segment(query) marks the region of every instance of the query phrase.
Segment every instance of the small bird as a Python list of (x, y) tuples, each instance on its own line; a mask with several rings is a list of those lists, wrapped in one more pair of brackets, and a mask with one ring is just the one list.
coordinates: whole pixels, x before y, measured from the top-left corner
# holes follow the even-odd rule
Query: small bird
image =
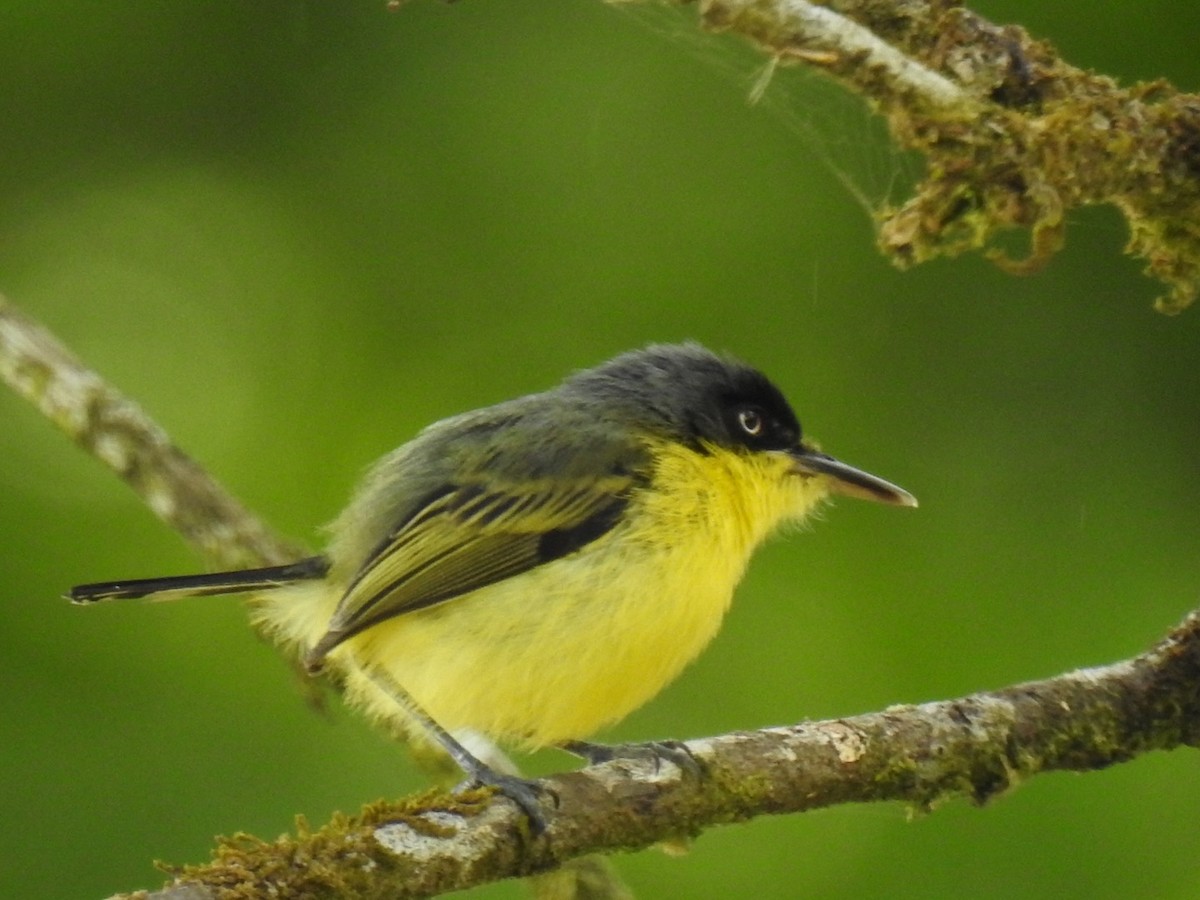
[(536, 787), (494, 770), (470, 753), (452, 733), (468, 729), (526, 749), (558, 745), (592, 760), (607, 758), (606, 748), (583, 740), (642, 705), (679, 674), (715, 635), (754, 549), (781, 524), (801, 520), (835, 493), (902, 506), (917, 506), (909, 492), (821, 452), (803, 438), (800, 424), (782, 393), (759, 370), (691, 343), (647, 346), (570, 376), (558, 387), (438, 421), (376, 463), (331, 527), (327, 553), (282, 566), (221, 573), (82, 585), (67, 595), (75, 602), (253, 592), (252, 615), (285, 645), (299, 652), (310, 672), (330, 668), (343, 682), (348, 701), (415, 740), (432, 739), (460, 765), (472, 783), (495, 785), (542, 824)]

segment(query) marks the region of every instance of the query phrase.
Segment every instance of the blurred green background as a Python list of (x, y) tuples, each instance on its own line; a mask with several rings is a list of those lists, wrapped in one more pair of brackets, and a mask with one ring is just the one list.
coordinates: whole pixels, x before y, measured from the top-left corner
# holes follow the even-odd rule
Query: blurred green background
[[(1200, 309), (1171, 320), (1150, 311), (1157, 290), (1120, 251), (1125, 229), (1111, 209), (1072, 214), (1068, 248), (1040, 276), (1014, 280), (972, 257), (898, 273), (873, 253), (871, 224), (843, 182), (874, 199), (900, 191), (918, 164), (891, 151), (864, 107), (809, 73), (780, 71), (758, 107), (746, 102), (763, 60), (733, 41), (697, 36), (688, 10), (644, 15), (586, 0), (419, 2), (391, 16), (382, 1), (43, 3), (7, 0), (0, 13), (0, 287), (150, 411), (183, 446), (284, 532), (315, 543), (366, 464), (435, 418), (550, 385), (565, 373), (650, 341), (694, 338), (749, 359), (775, 377), (827, 449), (909, 487), (923, 502), (916, 512), (846, 502), (759, 554), (719, 640), (677, 683), (605, 738), (691, 737), (957, 695), (1130, 656), (1150, 644), (1200, 599), (1200, 366)], [(76, 610), (57, 598), (71, 583), (195, 570), (203, 564), (126, 490), (13, 395), (0, 392), (3, 561), (0, 896), (90, 898), (161, 882), (150, 860), (202, 861), (216, 833), (275, 834), (422, 785), (404, 754), (344, 709), (325, 720), (308, 712), (273, 649), (255, 640), (234, 600)], [(712, 830), (681, 860), (652, 851), (617, 860), (640, 897), (1046, 897), (1195, 898), (1200, 892), (1200, 758), (1179, 752), (1152, 755), (1099, 774), (1041, 776), (982, 810), (959, 800), (912, 821), (900, 805), (848, 807)], [(1010, 0), (976, 8), (1055, 40), (1070, 60), (1128, 80), (1162, 75), (1189, 89), (1200, 81), (1200, 7), (1159, 2), (1078, 7)], [(550, 751), (529, 762), (536, 771), (569, 764)], [(478, 897), (520, 897), (511, 883), (478, 891)]]

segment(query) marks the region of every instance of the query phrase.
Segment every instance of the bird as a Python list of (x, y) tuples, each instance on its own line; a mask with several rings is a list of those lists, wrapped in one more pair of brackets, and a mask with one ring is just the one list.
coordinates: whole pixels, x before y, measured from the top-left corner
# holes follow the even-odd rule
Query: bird
[(612, 754), (586, 739), (640, 707), (677, 676), (715, 636), (756, 547), (785, 524), (803, 521), (836, 494), (914, 508), (912, 493), (828, 455), (808, 439), (782, 391), (757, 368), (688, 341), (645, 346), (568, 376), (556, 387), (437, 421), (372, 465), (329, 531), (326, 552), (284, 565), (235, 571), (77, 585), (66, 595), (79, 605), (104, 600), (251, 593), (251, 616), (314, 673), (329, 669), (341, 682), (348, 702), (410, 740), (438, 745), (463, 769), (469, 784), (492, 785), (521, 805), (537, 828), (545, 825), (536, 784), (486, 765), (459, 738), (468, 730), (525, 750), (557, 745), (595, 762)]

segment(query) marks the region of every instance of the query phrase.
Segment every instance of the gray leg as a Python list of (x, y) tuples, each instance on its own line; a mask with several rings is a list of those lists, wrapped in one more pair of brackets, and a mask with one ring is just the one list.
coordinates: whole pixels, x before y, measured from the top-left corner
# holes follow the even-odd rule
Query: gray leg
[(535, 781), (497, 772), (475, 756), (422, 708), (408, 692), (386, 672), (376, 667), (362, 667), (362, 671), (382, 690), (449, 755), (467, 776), (466, 786), (489, 786), (514, 802), (527, 816), (533, 833), (538, 834), (545, 829), (547, 822), (542, 809), (541, 798), (549, 792)]

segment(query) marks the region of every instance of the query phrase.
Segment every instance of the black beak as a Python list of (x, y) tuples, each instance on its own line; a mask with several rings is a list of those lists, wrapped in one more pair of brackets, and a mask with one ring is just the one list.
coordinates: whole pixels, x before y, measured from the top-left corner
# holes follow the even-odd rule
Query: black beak
[(915, 507), (919, 504), (913, 495), (893, 483), (842, 462), (826, 454), (802, 446), (790, 451), (797, 474), (825, 475), (829, 480), (829, 489), (833, 493), (899, 506)]

